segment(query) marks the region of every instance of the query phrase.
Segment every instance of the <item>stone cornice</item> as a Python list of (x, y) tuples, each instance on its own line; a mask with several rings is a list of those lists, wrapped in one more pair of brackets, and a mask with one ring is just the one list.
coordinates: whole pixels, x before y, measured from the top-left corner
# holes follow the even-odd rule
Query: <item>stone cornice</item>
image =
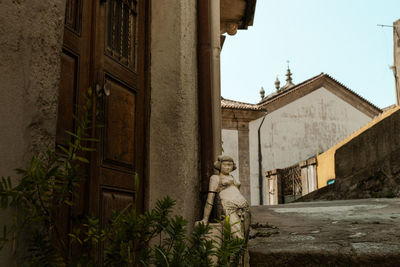
[(235, 35), (238, 29), (247, 29), (248, 27), (253, 25), (253, 21), (255, 12), (256, 0), (220, 0), (220, 34), (228, 33), (230, 35)]

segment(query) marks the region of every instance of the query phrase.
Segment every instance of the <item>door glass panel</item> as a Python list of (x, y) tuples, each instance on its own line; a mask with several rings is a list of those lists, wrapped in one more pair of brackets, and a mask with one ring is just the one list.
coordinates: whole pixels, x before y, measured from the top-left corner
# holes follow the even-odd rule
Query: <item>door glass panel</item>
[(107, 5), (106, 42), (106, 54), (131, 70), (136, 72), (136, 56), (137, 42), (136, 38), (137, 18), (137, 0), (109, 0)]
[(81, 31), (82, 9), (81, 4), (82, 6), (82, 1), (80, 0), (68, 0), (66, 1), (65, 20), (65, 25), (74, 32), (79, 35), (80, 35)]

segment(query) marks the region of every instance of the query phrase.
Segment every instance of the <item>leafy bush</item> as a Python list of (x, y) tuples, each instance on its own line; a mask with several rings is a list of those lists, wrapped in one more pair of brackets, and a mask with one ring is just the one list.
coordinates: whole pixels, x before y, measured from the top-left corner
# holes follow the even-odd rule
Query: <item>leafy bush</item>
[[(187, 235), (186, 221), (183, 217), (170, 215), (175, 202), (169, 196), (157, 202), (155, 208), (142, 214), (138, 214), (133, 204), (120, 211), (113, 211), (113, 215), (108, 225), (101, 229), (98, 218), (89, 215), (76, 218), (75, 227), (66, 237), (58, 222), (60, 211), (73, 206), (78, 195), (77, 190), (84, 177), (84, 165), (89, 161), (83, 156), (86, 151), (94, 151), (89, 145), (94, 141), (87, 133), (92, 127), (89, 116), (92, 107), (90, 90), (75, 133), (67, 132), (72, 138), (67, 146), (59, 146), (59, 151), (52, 150), (33, 156), (27, 168), (17, 170), (21, 180), (13, 187), (10, 177), (2, 177), (0, 184), (0, 204), (3, 209), (10, 209), (13, 213), (13, 222), (10, 229), (4, 226), (3, 235), (0, 239), (0, 249), (12, 241), (14, 253), (27, 256), (23, 258), (24, 266), (99, 266), (99, 257), (108, 266), (199, 266), (236, 266), (244, 250), (244, 239), (233, 239), (228, 216), (221, 224), (219, 241), (217, 243), (209, 237), (210, 226), (201, 223), (195, 226), (193, 233)], [(23, 239), (27, 252), (17, 246), (19, 240)], [(104, 255), (98, 255), (100, 247), (104, 247)], [(217, 263), (210, 260), (214, 256), (218, 258)]]
[[(66, 239), (59, 224), (60, 211), (72, 206), (77, 195), (79, 184), (84, 178), (84, 173), (82, 165), (88, 163), (87, 159), (81, 155), (94, 149), (85, 145), (95, 141), (86, 133), (92, 128), (89, 116), (92, 106), (91, 99), (91, 91), (89, 90), (85, 105), (77, 126), (76, 133), (66, 131), (71, 138), (66, 146), (58, 146), (59, 150), (51, 150), (34, 155), (26, 169), (16, 169), (16, 173), (20, 175), (19, 183), (15, 186), (12, 185), (10, 177), (1, 177), (0, 190), (0, 202), (3, 209), (11, 208), (13, 212), (13, 222), (10, 230), (4, 225), (3, 235), (0, 241), (0, 249), (8, 242), (13, 241), (15, 253), (18, 249), (18, 241), (22, 239), (28, 246), (28, 261), (30, 266), (66, 266), (66, 262), (72, 262), (69, 252), (71, 243), (65, 243)], [(85, 243), (77, 258), (84, 258), (88, 247)], [(97, 232), (84, 237), (93, 242), (97, 242)], [(82, 230), (89, 224), (80, 221), (79, 226)], [(94, 226), (89, 215), (85, 220)], [(77, 236), (72, 235), (70, 241), (77, 241)]]
[[(113, 219), (108, 230), (110, 244), (105, 252), (105, 266), (172, 266), (177, 267), (200, 266), (237, 266), (240, 258), (245, 252), (245, 246), (244, 239), (233, 238), (229, 221), (229, 217), (220, 223), (220, 235), (217, 242), (209, 236), (210, 226), (207, 224), (200, 223), (195, 226), (193, 231), (190, 235), (186, 236), (187, 229), (186, 228), (187, 223), (182, 216), (171, 216), (170, 214), (175, 203), (171, 198), (167, 197), (158, 201), (154, 209), (137, 216), (135, 208), (129, 208), (121, 212), (115, 212)], [(213, 255), (218, 258), (217, 262), (212, 261)]]

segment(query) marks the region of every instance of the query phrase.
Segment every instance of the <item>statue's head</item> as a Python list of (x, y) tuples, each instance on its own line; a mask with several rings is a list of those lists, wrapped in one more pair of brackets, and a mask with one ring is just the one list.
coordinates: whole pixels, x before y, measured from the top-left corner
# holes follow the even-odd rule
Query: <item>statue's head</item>
[(221, 166), (223, 162), (228, 162), (233, 164), (233, 166), (232, 171), (236, 169), (237, 169), (236, 165), (232, 157), (225, 155), (219, 155), (217, 161), (214, 162), (214, 168), (220, 172), (221, 170)]

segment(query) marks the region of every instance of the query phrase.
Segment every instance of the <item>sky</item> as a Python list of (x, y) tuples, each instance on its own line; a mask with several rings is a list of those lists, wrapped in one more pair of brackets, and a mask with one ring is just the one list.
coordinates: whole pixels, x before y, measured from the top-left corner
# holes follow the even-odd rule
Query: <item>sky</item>
[(263, 86), (267, 95), (275, 90), (274, 84), (277, 74), (281, 82), (281, 86), (285, 84), (287, 64), (288, 60), (292, 74), (293, 82), (297, 84), (323, 72), (328, 74), (378, 107), (383, 108), (395, 103), (394, 82), (393, 72), (389, 68), (393, 63), (393, 27), (380, 27), (376, 24), (392, 25), (395, 20), (400, 19), (400, 0), (257, 0), (254, 25), (245, 30), (239, 30), (237, 34), (226, 38), (221, 54), (221, 95), (226, 98), (249, 103), (257, 103), (260, 99), (259, 89)]

